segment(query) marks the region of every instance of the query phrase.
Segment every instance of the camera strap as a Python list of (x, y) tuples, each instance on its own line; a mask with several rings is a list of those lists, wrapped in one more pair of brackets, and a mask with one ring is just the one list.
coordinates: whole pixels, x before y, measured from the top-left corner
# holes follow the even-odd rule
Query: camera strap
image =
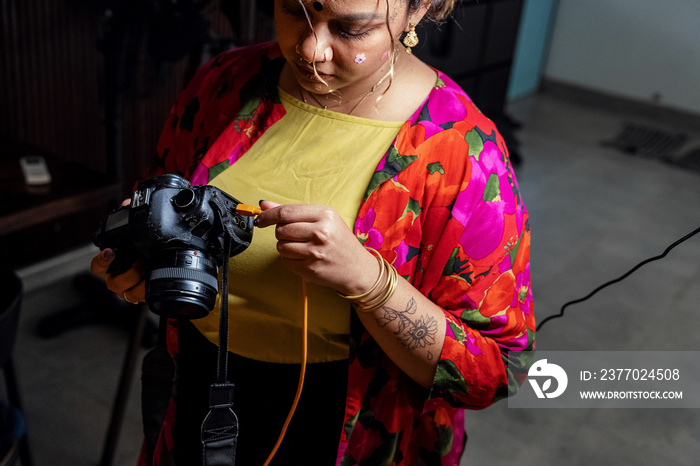
[(210, 410), (203, 422), (201, 431), (203, 448), (203, 466), (234, 466), (238, 433), (238, 419), (233, 410), (234, 385), (227, 380), (228, 350), (228, 276), (229, 254), (231, 246), (231, 232), (229, 228), (230, 223), (227, 217), (231, 215), (217, 196), (212, 196), (212, 205), (224, 233), (224, 258), (222, 273), (222, 283), (219, 328), (219, 345), (217, 375), (217, 382), (210, 386)]

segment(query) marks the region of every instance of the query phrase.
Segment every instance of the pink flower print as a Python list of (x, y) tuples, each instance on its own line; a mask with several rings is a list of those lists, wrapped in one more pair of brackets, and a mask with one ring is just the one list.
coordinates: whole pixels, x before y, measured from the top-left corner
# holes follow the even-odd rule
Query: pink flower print
[(359, 64), (363, 63), (366, 59), (366, 57), (364, 53), (361, 53), (356, 55), (355, 60), (354, 58), (355, 63)]
[(376, 219), (376, 212), (371, 208), (364, 217), (356, 219), (355, 230), (358, 237), (366, 248), (371, 248), (379, 250), (384, 240), (382, 233), (376, 228), (374, 228), (374, 223)]

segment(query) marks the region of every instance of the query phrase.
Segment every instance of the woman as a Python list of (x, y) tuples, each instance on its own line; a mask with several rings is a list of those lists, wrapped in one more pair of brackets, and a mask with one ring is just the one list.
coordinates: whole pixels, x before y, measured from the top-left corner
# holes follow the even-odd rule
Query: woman
[[(454, 1), (388, 0), (275, 0), (276, 42), (225, 52), (200, 70), (174, 106), (158, 146), (161, 173), (180, 173), (194, 184), (209, 183), (248, 203), (263, 199), (251, 248), (230, 260), (231, 357), (230, 372), (237, 389), (234, 409), (240, 418), (239, 464), (261, 464), (271, 449), (292, 401), (301, 364), (302, 280), (308, 283), (309, 363), (301, 402), (275, 460), (282, 464), (458, 464), (465, 441), (463, 408), (480, 409), (516, 390), (525, 368), (508, 351), (534, 350), (534, 320), (529, 279), (529, 223), (501, 136), (453, 81), (410, 54), (415, 25), (425, 17), (443, 19), (452, 9)], [(196, 464), (201, 457), (197, 432), (207, 409), (208, 385), (214, 378), (219, 315), (216, 311), (200, 321), (168, 323), (168, 350), (178, 366), (177, 385), (157, 441), (144, 454), (144, 463), (165, 464), (172, 455), (177, 464)], [(104, 276), (110, 288), (128, 301), (144, 300), (142, 265), (116, 278), (105, 273), (114, 252), (105, 250), (93, 260), (93, 271)]]

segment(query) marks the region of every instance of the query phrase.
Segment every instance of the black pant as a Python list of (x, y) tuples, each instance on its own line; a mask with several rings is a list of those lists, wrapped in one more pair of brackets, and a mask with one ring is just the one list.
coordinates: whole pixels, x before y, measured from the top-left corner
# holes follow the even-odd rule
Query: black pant
[[(235, 384), (234, 410), (239, 420), (239, 432), (236, 461), (237, 466), (261, 466), (274, 446), (291, 407), (298, 384), (300, 365), (260, 362), (229, 353), (228, 379)], [(303, 392), (294, 416), (272, 465), (333, 465), (336, 458), (338, 442), (341, 434), (347, 389), (347, 361), (307, 365)], [(216, 382), (217, 346), (208, 341), (190, 322), (180, 322), (176, 424), (174, 435), (177, 466), (201, 465), (201, 424), (208, 411), (209, 384)]]

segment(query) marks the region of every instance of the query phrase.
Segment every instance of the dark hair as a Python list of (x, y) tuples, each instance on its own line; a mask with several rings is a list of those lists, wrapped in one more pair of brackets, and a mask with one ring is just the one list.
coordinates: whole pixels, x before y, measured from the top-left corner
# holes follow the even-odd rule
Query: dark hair
[[(426, 0), (431, 2), (425, 17), (430, 20), (437, 22), (445, 20), (452, 12), (455, 6), (456, 0)], [(409, 11), (415, 11), (419, 9), (424, 0), (408, 0), (408, 5)]]

